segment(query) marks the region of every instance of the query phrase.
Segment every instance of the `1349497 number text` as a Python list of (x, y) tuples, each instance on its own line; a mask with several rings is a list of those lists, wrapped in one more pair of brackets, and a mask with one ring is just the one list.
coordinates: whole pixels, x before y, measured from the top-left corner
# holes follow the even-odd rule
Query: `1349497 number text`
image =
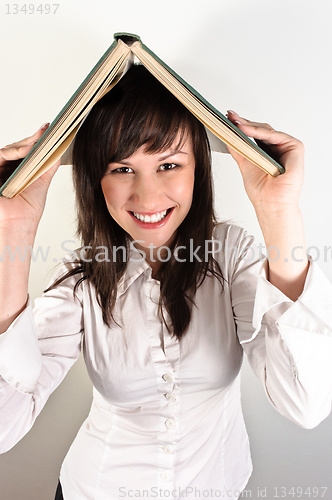
[(5, 14), (11, 14), (15, 15), (21, 14), (25, 15), (40, 14), (56, 14), (58, 10), (60, 4), (33, 4), (6, 4), (6, 10)]
[(283, 487), (274, 487), (274, 493), (273, 498), (282, 498), (291, 499), (300, 498), (304, 499), (315, 498), (324, 498), (326, 492), (328, 488), (326, 487), (306, 487), (308, 488), (296, 487), (289, 488)]

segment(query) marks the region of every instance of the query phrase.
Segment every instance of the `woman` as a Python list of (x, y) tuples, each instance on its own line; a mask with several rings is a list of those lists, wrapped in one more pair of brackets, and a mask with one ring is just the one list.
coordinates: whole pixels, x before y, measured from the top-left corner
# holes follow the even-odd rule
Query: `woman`
[[(250, 122), (230, 111), (228, 117), (245, 133), (270, 145), (287, 172), (274, 179), (232, 151), (243, 176), (245, 187), (256, 212), (270, 256), (263, 269), (252, 240), (242, 229), (226, 224), (217, 224), (214, 216), (209, 148), (204, 127), (143, 68), (135, 65), (92, 110), (76, 136), (73, 155), (78, 212), (78, 228), (83, 247), (67, 258), (50, 288), (36, 302), (33, 319), (27, 301), (28, 262), (2, 263), (0, 298), (1, 316), (0, 359), (2, 417), (0, 431), (2, 452), (8, 450), (27, 432), (49, 396), (78, 357), (82, 345), (88, 371), (95, 388), (91, 412), (81, 428), (63, 464), (60, 478), (65, 500), (91, 499), (106, 500), (130, 497), (179, 498), (238, 497), (250, 477), (251, 465), (248, 441), (242, 417), (238, 376), (244, 349), (253, 368), (262, 381), (272, 404), (283, 414), (304, 427), (316, 426), (331, 410), (331, 300), (331, 286), (306, 257), (302, 218), (297, 204), (303, 176), (303, 147), (299, 141), (266, 125)], [(57, 166), (12, 200), (0, 199), (1, 240), (3, 246), (31, 245), (42, 213), (48, 186)], [(3, 165), (26, 154), (43, 130), (30, 138), (0, 150)]]

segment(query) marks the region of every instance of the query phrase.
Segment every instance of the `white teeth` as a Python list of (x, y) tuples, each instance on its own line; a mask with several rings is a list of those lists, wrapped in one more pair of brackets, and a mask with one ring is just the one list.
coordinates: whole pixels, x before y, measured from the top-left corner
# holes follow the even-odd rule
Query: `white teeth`
[(158, 222), (163, 219), (166, 215), (167, 214), (167, 210), (164, 210), (164, 211), (156, 213), (150, 216), (151, 215), (144, 215), (134, 212), (133, 213), (134, 216), (138, 219), (146, 223), (153, 223)]

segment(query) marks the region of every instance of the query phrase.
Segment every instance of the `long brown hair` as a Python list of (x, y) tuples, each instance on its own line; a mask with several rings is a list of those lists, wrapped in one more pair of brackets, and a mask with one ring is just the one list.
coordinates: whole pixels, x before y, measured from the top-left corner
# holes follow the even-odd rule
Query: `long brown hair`
[[(123, 247), (129, 250), (130, 237), (114, 220), (108, 211), (101, 187), (101, 181), (110, 162), (117, 162), (130, 156), (144, 144), (148, 154), (168, 149), (179, 136), (181, 141), (189, 134), (192, 139), (195, 161), (195, 178), (192, 205), (188, 214), (178, 229), (172, 250), (180, 246), (177, 259), (173, 257), (162, 264), (158, 272), (161, 292), (160, 296), (159, 313), (170, 333), (180, 338), (186, 331), (189, 324), (196, 291), (207, 277), (213, 275), (223, 284), (222, 270), (210, 253), (205, 257), (205, 242), (212, 239), (212, 232), (216, 222), (213, 206), (213, 194), (210, 149), (204, 126), (141, 65), (133, 65), (115, 87), (96, 104), (83, 123), (76, 136), (73, 151), (73, 173), (78, 215), (78, 232), (83, 246), (88, 248), (84, 258), (78, 258), (70, 270), (53, 284), (52, 289), (69, 276), (80, 274), (74, 292), (83, 280), (87, 280), (94, 285), (98, 303), (102, 309), (104, 321), (110, 326), (114, 320), (112, 313), (116, 302), (118, 282), (125, 272), (127, 262), (119, 251), (113, 260), (113, 248)], [(110, 261), (95, 259), (101, 246), (108, 248)], [(196, 254), (199, 258), (190, 259), (190, 248), (198, 249)], [(163, 312), (163, 306), (169, 315), (172, 324), (167, 324)]]

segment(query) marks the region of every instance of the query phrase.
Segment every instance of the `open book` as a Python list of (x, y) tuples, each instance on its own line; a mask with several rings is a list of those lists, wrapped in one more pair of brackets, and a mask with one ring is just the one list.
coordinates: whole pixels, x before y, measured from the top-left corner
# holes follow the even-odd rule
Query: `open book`
[(59, 158), (63, 156), (63, 164), (70, 163), (69, 155), (65, 155), (82, 121), (97, 101), (116, 84), (131, 64), (136, 60), (142, 64), (182, 103), (186, 106), (195, 117), (203, 123), (207, 130), (212, 150), (227, 152), (227, 146), (231, 147), (263, 170), (274, 176), (284, 172), (284, 168), (210, 104), (198, 93), (142, 43), (139, 36), (125, 33), (116, 33), (114, 42), (102, 57), (29, 153), (0, 188), (0, 195), (11, 198), (20, 192), (52, 166)]

